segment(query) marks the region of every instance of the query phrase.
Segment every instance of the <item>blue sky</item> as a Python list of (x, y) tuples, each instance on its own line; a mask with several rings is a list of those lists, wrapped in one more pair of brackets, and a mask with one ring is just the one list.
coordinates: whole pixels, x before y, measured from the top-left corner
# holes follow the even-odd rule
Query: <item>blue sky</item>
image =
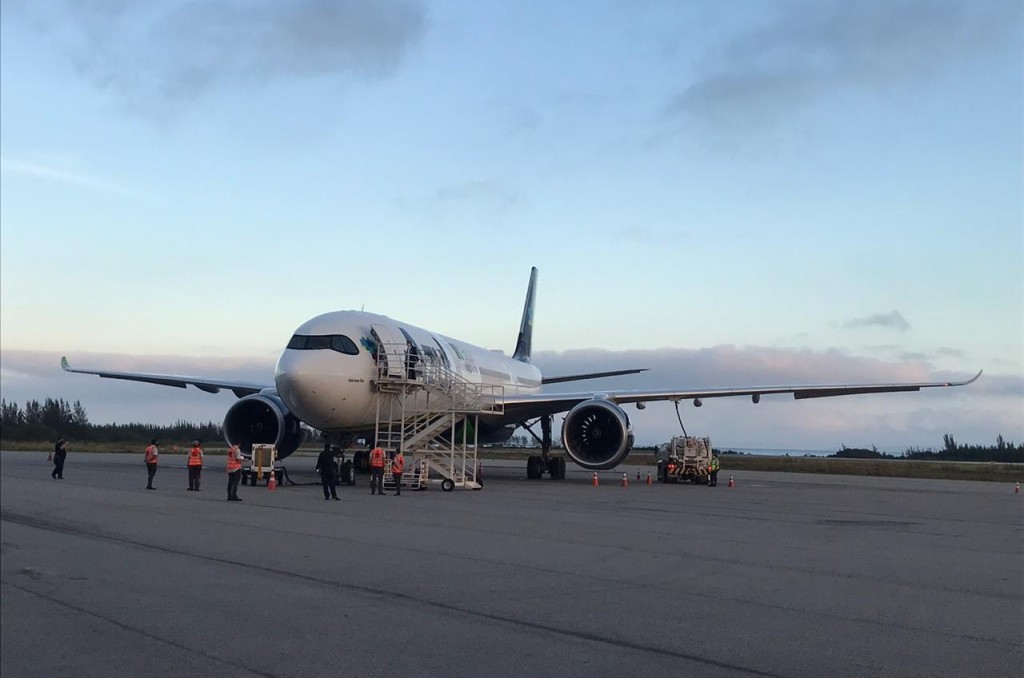
[[(725, 403), (689, 411), (693, 427), (743, 446), (817, 447), (837, 444), (938, 445), (945, 431), (966, 439), (1024, 438), (1024, 112), (1022, 102), (1024, 19), (1019, 2), (621, 2), (505, 3), (325, 0), (150, 3), (4, 0), (0, 37), (0, 343), (4, 398), (80, 397), (95, 421), (171, 421), (181, 416), (220, 419), (227, 403), (206, 395), (62, 375), (56, 359), (193, 373), (270, 375), (274, 360), (296, 325), (328, 309), (365, 308), (488, 347), (511, 350), (530, 265), (541, 269), (534, 347), (547, 370), (641, 360), (657, 373), (614, 385), (660, 387), (944, 378), (987, 372), (967, 393), (844, 399), (756, 408)], [(636, 419), (638, 440), (660, 439), (677, 427), (672, 409), (652, 408)]]

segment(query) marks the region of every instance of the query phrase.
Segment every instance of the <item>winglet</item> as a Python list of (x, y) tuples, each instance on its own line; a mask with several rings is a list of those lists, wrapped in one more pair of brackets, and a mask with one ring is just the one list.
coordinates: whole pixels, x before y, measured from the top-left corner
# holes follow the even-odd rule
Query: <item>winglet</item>
[(975, 382), (982, 374), (984, 370), (979, 370), (979, 372), (973, 377), (965, 381), (961, 382), (952, 382), (947, 385), (953, 386), (957, 386), (968, 385)]
[(533, 319), (536, 284), (538, 271), (536, 267), (532, 267), (520, 328), (513, 358), (522, 362), (531, 363)]
[(70, 366), (68, 360), (66, 356), (62, 356), (61, 361), (61, 366), (63, 370), (69, 372), (73, 371)]

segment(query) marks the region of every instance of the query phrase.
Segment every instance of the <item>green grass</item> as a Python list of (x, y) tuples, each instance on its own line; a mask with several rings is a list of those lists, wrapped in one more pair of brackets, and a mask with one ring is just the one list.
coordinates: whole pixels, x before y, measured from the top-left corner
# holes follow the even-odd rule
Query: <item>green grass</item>
[[(143, 455), (147, 444), (104, 442), (78, 442), (70, 440), (67, 447), (70, 454), (81, 453), (118, 453)], [(14, 441), (2, 440), (0, 446), (5, 451), (39, 451), (48, 452), (53, 450), (54, 442), (24, 441)], [(166, 453), (187, 453), (191, 446), (190, 441), (178, 444), (160, 444), (160, 451)], [(204, 452), (211, 455), (226, 454), (227, 445), (222, 441), (218, 440), (211, 445), (203, 445)]]
[[(817, 457), (775, 457), (755, 455), (721, 455), (721, 473), (727, 476), (730, 471), (760, 471), (864, 476), (968, 480), (1014, 483), (1024, 479), (1024, 465), (987, 462), (942, 462), (893, 459), (866, 460)], [(94, 443), (69, 441), (69, 453), (122, 453), (143, 455), (145, 445), (125, 443)], [(499, 448), (481, 449), (480, 459), (525, 459), (527, 454), (536, 454), (537, 450), (518, 450)], [(2, 450), (37, 450), (45, 453), (52, 448), (53, 442), (25, 441), (0, 441)], [(654, 455), (645, 451), (634, 451), (622, 467), (654, 465)], [(204, 445), (204, 452), (213, 456), (226, 454), (226, 447), (222, 441), (211, 441), (211, 445)], [(163, 444), (160, 450), (165, 453), (188, 453), (189, 445), (187, 441), (181, 444)], [(317, 453), (322, 449), (320, 445), (307, 445), (300, 448), (299, 453)]]
[(868, 460), (815, 457), (767, 457), (748, 455), (721, 455), (721, 472), (738, 471), (767, 471), (865, 476), (991, 481), (996, 482), (1015, 482), (1024, 478), (1024, 467), (1018, 464), (987, 462), (961, 462), (890, 459)]

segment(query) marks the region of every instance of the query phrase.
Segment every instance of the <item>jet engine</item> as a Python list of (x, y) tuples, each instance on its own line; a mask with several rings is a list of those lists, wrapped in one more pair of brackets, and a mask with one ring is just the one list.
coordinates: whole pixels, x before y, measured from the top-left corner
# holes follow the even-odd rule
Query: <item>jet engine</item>
[(613, 468), (623, 461), (631, 449), (633, 442), (633, 436), (628, 416), (620, 407), (610, 401), (596, 398), (578, 403), (564, 418), (562, 430), (562, 439), (567, 454), (580, 466), (589, 470), (605, 470)]
[(223, 421), (223, 429), (225, 437), (229, 443), (238, 445), (244, 450), (256, 445), (274, 445), (277, 449), (277, 458), (282, 459), (288, 456), (300, 446), (305, 438), (305, 430), (301, 428), (299, 419), (290, 412), (275, 392), (267, 393), (248, 395), (240, 399), (230, 407)]

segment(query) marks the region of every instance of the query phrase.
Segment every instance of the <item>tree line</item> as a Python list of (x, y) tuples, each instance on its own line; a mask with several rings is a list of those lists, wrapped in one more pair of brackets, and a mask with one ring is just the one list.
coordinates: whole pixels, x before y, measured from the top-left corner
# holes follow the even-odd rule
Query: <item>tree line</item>
[(899, 455), (880, 452), (873, 445), (871, 449), (859, 448), (849, 448), (843, 445), (841, 450), (829, 456), (836, 458), (861, 459), (901, 459), (943, 461), (961, 461), (1015, 463), (1024, 463), (1024, 445), (1006, 441), (1001, 434), (997, 436), (995, 446), (958, 444), (952, 434), (944, 434), (943, 439), (943, 448), (939, 450), (911, 448)]
[[(47, 398), (42, 401), (28, 399), (23, 407), (13, 401), (0, 400), (0, 440), (24, 442), (53, 441), (62, 436), (77, 441), (145, 444), (152, 437), (167, 440), (199, 439), (209, 441), (223, 439), (222, 425), (211, 421), (200, 424), (179, 420), (169, 426), (160, 426), (146, 423), (110, 424), (99, 425), (90, 423), (85, 409), (78, 400), (71, 403), (61, 398)], [(942, 450), (911, 448), (898, 455), (880, 452), (875, 448), (849, 448), (844, 444), (840, 450), (829, 456), (837, 458), (878, 459), (905, 459), (947, 461), (968, 461), (1014, 463), (1024, 463), (1024, 445), (1005, 441), (1002, 435), (998, 435), (994, 446), (957, 444), (952, 434), (944, 434)], [(531, 435), (515, 435), (502, 446), (531, 448), (540, 446)], [(310, 440), (319, 440), (319, 431), (310, 430)]]
[(43, 401), (29, 400), (22, 406), (13, 401), (0, 400), (0, 440), (26, 442), (53, 441), (62, 436), (75, 441), (127, 443), (145, 443), (151, 438), (174, 440), (200, 439), (205, 440), (215, 440), (223, 438), (221, 425), (214, 422), (200, 424), (179, 420), (169, 426), (140, 423), (93, 425), (80, 401), (72, 403), (60, 398), (47, 398)]

